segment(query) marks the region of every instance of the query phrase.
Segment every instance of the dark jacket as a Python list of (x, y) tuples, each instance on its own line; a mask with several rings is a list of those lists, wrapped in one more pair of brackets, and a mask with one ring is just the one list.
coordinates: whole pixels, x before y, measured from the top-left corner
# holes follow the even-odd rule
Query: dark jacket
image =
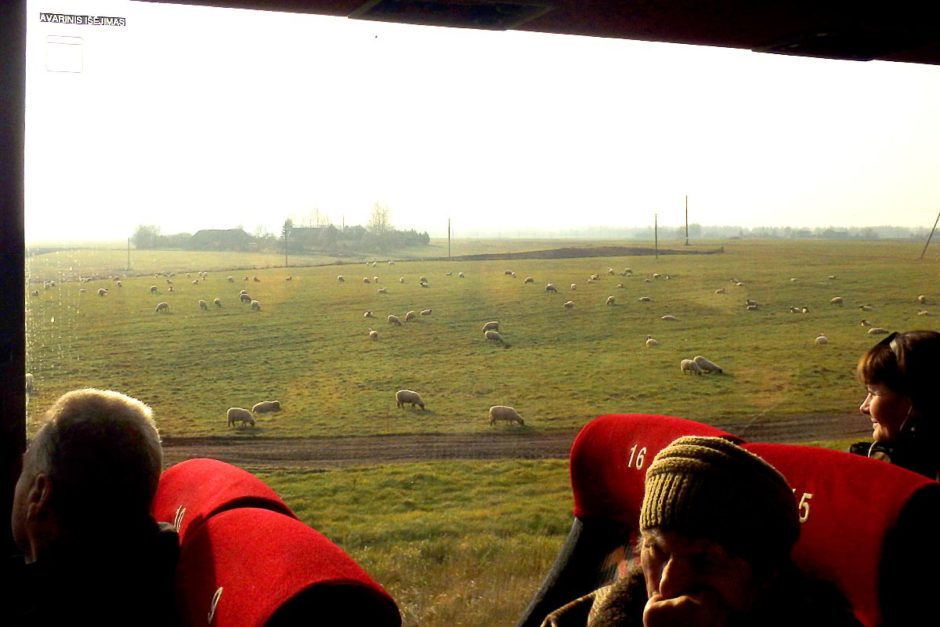
[[(862, 627), (852, 613), (843, 595), (832, 585), (805, 577), (794, 571), (780, 577), (764, 595), (749, 615), (736, 618), (728, 627)], [(613, 584), (595, 591), (568, 604), (546, 617), (542, 627), (643, 627), (643, 612), (648, 598), (642, 571), (632, 567), (625, 577)]]
[(132, 537), (110, 538), (105, 546), (84, 546), (46, 553), (33, 563), (25, 564), (22, 555), (10, 556), (3, 566), (3, 580), (8, 583), (0, 589), (0, 625), (12, 627), (41, 627), (57, 625), (94, 625), (100, 627), (112, 627), (132, 625), (139, 627), (173, 627), (179, 623), (175, 599), (175, 570), (179, 552), (177, 533), (153, 522), (151, 527)]
[(920, 474), (934, 480), (940, 480), (940, 427), (934, 426), (940, 424), (940, 418), (917, 418), (911, 417), (903, 427), (899, 436), (889, 442), (858, 442), (851, 445), (848, 451), (893, 464)]

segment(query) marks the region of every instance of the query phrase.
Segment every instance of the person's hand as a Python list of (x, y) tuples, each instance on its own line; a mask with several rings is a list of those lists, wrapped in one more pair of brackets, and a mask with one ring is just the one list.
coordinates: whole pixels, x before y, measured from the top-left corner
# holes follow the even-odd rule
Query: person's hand
[(645, 606), (643, 616), (643, 627), (724, 627), (728, 619), (728, 614), (726, 610), (717, 600), (706, 593), (701, 594), (683, 595), (665, 600), (660, 594), (655, 594), (649, 598)]

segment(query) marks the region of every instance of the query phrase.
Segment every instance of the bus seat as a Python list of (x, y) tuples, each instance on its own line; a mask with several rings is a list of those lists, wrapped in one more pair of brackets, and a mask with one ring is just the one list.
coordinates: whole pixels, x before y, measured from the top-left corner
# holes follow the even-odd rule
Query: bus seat
[(937, 625), (936, 595), (940, 589), (940, 534), (940, 484), (899, 467), (855, 455), (808, 446), (748, 442), (744, 447), (760, 456), (780, 470), (793, 488), (802, 526), (800, 538), (794, 550), (795, 561), (804, 571), (837, 584), (848, 598), (861, 622), (869, 627)]
[(622, 564), (631, 557), (644, 490), (645, 471), (657, 452), (679, 437), (686, 435), (719, 436), (739, 442), (734, 436), (709, 425), (677, 417), (647, 414), (610, 414), (596, 418), (583, 427), (574, 441), (569, 458), (570, 473), (574, 502), (574, 522), (565, 543), (549, 573), (518, 623), (518, 627), (538, 627), (549, 612), (613, 580)]
[(249, 472), (230, 464), (215, 459), (199, 458), (181, 462), (167, 469), (161, 476), (152, 509), (155, 520), (173, 523), (183, 543), (190, 527), (194, 528), (219, 512), (238, 507), (256, 507), (270, 509), (292, 517), (294, 513), (275, 491)]
[(297, 625), (367, 625), (379, 627), (398, 627), (402, 621), (396, 602), (355, 561), (323, 535), (296, 519), (268, 509), (242, 507), (221, 512), (191, 528), (187, 541), (182, 545), (177, 576), (177, 594), (184, 626), (258, 626), (285, 627)]

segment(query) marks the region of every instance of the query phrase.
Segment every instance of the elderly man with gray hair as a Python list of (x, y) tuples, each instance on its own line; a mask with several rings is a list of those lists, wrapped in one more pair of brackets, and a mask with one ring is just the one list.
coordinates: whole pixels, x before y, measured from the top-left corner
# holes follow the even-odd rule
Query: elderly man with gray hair
[(9, 583), (0, 594), (0, 624), (9, 625), (93, 624), (100, 626), (123, 625), (164, 626), (177, 624), (174, 596), (174, 574), (178, 553), (178, 539), (174, 531), (156, 523), (149, 512), (161, 472), (162, 449), (150, 407), (137, 400), (113, 391), (83, 389), (66, 393), (47, 411), (46, 420), (24, 453), (22, 470), (15, 488), (11, 521), (14, 540), (21, 554), (10, 557), (4, 567), (4, 579)]

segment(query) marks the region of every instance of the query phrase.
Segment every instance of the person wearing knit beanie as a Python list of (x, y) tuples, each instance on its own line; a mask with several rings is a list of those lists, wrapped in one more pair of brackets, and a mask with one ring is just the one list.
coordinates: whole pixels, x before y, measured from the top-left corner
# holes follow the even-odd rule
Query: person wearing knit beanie
[(831, 585), (802, 576), (793, 564), (789, 553), (799, 536), (800, 525), (792, 490), (779, 472), (761, 458), (723, 438), (688, 436), (679, 438), (658, 453), (646, 472), (644, 497), (640, 512), (639, 565), (633, 564), (621, 580), (574, 601), (549, 615), (543, 624), (548, 627), (772, 627), (798, 624), (804, 627), (860, 627), (843, 596)]

